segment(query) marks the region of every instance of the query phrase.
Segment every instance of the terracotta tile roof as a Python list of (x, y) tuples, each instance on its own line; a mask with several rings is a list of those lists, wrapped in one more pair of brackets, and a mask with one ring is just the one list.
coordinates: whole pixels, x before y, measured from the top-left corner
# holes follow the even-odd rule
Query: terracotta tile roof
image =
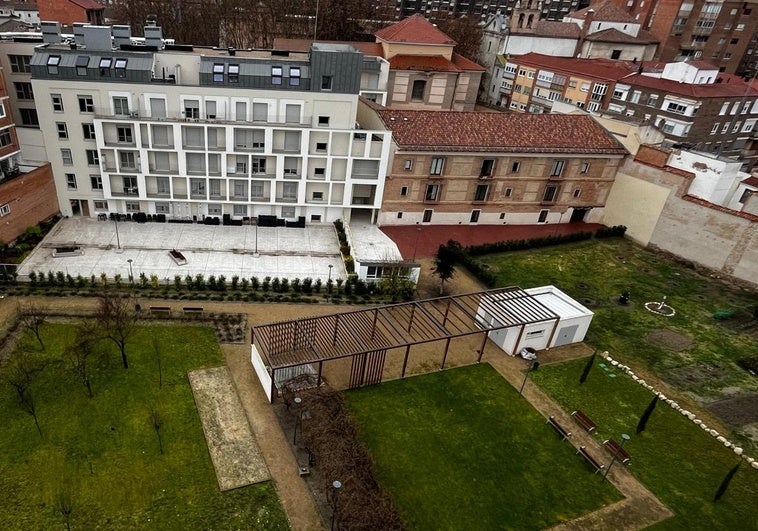
[(104, 6), (95, 0), (68, 0), (72, 3), (84, 9), (91, 10), (104, 10), (105, 8)]
[(637, 74), (624, 79), (624, 83), (634, 86), (649, 88), (673, 94), (677, 94), (688, 97), (705, 98), (742, 97), (747, 93), (748, 97), (758, 95), (758, 87), (752, 87), (746, 92), (748, 85), (735, 76), (718, 76), (726, 82), (710, 84), (694, 84), (680, 83), (676, 81)]
[(590, 10), (594, 10), (594, 21), (609, 22), (615, 22), (639, 24), (639, 22), (611, 0), (605, 0), (599, 3), (566, 15), (567, 18), (580, 19), (585, 19)]
[(394, 140), (402, 150), (419, 151), (486, 152), (555, 153), (598, 154), (625, 155), (626, 151), (618, 141), (588, 115), (512, 114), (493, 112), (469, 112), (394, 110), (385, 109), (376, 111), (384, 123), (393, 133)]
[[(656, 39), (650, 40), (644, 37), (636, 37), (626, 34), (615, 28), (609, 28), (604, 30), (587, 35), (586, 40), (591, 41), (615, 43), (646, 44), (660, 42)], [(652, 35), (647, 32), (646, 33), (652, 37)]]
[(751, 176), (741, 181), (741, 183), (746, 185), (752, 187), (758, 188), (758, 177), (754, 176)]
[(522, 65), (544, 68), (554, 71), (583, 75), (600, 79), (611, 80), (620, 80), (637, 71), (638, 67), (623, 61), (600, 58), (590, 59), (582, 59), (558, 57), (534, 53), (528, 53), (510, 61)]
[[(303, 39), (275, 38), (273, 48), (277, 50), (286, 50), (294, 52), (309, 52), (314, 39)], [(383, 55), (381, 44), (373, 42), (353, 41), (330, 41), (321, 40), (317, 41), (332, 44), (346, 44), (352, 46), (365, 55), (382, 57)]]
[(390, 70), (397, 70), (426, 71), (438, 71), (459, 72), (460, 70), (455, 64), (444, 57), (439, 55), (435, 56), (411, 55), (396, 55), (390, 59)]
[(758, 221), (758, 216), (747, 212), (736, 211), (723, 206), (715, 204), (694, 196), (688, 195), (684, 195), (682, 199), (699, 205), (705, 207), (725, 213), (753, 221)]
[(467, 71), (484, 71), (487, 69), (482, 66), (470, 60), (463, 56), (453, 52), (452, 57), (452, 61), (460, 70)]
[(539, 36), (561, 38), (579, 38), (582, 29), (575, 22), (563, 22), (557, 21), (539, 20), (536, 24), (534, 33)]
[(418, 13), (404, 19), (399, 22), (379, 30), (374, 34), (377, 38), (387, 42), (425, 44), (434, 45), (448, 45), (455, 46), (457, 43), (431, 23), (420, 14)]

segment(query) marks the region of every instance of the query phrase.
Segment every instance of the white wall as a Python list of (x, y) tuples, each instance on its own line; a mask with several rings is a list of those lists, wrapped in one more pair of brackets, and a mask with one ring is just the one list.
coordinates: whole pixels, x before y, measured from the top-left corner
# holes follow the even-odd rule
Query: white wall
[(251, 363), (255, 372), (270, 403), (272, 399), (271, 393), (272, 391), (272, 379), (265, 366), (254, 343), (251, 347)]

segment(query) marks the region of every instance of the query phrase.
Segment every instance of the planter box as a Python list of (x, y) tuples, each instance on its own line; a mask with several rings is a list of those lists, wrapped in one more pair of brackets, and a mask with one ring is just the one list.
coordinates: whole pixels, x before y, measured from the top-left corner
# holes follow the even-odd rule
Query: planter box
[(185, 265), (189, 262), (187, 260), (182, 253), (174, 249), (174, 250), (169, 251), (169, 254), (172, 260), (178, 265)]
[(58, 247), (54, 248), (52, 255), (54, 257), (60, 257), (79, 256), (83, 255), (83, 250), (78, 246), (72, 246), (68, 247)]

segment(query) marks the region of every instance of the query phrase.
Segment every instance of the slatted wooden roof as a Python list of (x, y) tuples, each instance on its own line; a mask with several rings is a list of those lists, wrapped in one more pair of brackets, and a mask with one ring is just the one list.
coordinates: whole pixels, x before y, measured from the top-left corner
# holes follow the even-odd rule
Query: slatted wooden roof
[[(271, 369), (276, 369), (352, 356), (378, 350), (389, 349), (465, 336), (482, 332), (547, 321), (558, 320), (558, 316), (529, 293), (517, 287), (507, 287), (492, 290), (384, 306), (374, 308), (274, 323), (252, 327), (253, 343)], [(485, 313), (494, 318), (490, 321), (484, 318)]]

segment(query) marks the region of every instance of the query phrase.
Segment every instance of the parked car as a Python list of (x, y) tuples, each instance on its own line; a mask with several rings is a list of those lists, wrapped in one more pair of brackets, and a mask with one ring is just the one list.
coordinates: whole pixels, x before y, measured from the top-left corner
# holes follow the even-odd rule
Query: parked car
[(534, 348), (530, 347), (523, 347), (519, 353), (519, 356), (526, 360), (532, 361), (537, 359), (537, 352)]

